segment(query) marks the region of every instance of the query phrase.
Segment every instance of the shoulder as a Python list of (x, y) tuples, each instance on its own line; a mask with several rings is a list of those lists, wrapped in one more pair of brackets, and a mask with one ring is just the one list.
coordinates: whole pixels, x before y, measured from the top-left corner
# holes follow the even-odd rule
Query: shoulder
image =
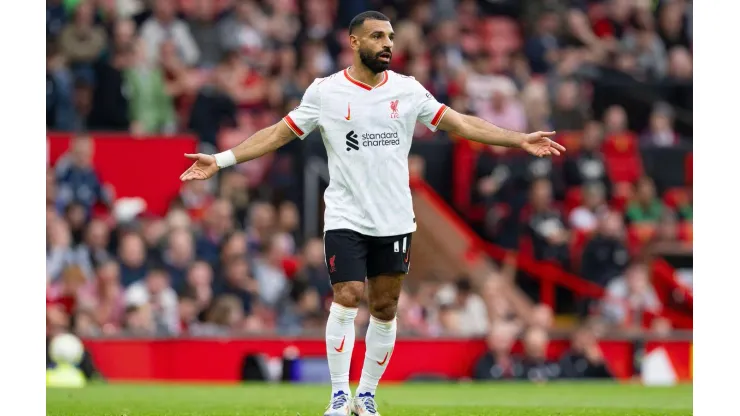
[(387, 72), (388, 73), (389, 81), (403, 88), (407, 88), (417, 90), (420, 88), (423, 88), (419, 82), (412, 76), (398, 73), (389, 69)]

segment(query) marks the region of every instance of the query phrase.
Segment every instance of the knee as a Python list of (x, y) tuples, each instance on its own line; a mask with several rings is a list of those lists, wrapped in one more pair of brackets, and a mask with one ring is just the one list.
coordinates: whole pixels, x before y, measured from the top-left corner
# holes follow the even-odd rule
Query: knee
[(385, 294), (375, 299), (370, 299), (370, 314), (377, 319), (385, 321), (390, 321), (394, 319), (396, 315), (398, 302), (398, 296), (389, 294)]
[(333, 291), (334, 291), (333, 298), (334, 302), (348, 308), (357, 308), (359, 306), (364, 294), (364, 283), (360, 282), (346, 282), (342, 283), (334, 284)]

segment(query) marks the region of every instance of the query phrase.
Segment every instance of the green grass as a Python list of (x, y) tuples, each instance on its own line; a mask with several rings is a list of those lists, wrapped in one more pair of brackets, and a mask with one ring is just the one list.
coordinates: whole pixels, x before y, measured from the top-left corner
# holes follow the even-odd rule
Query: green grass
[[(668, 388), (648, 388), (637, 385), (554, 383), (546, 385), (522, 384), (413, 384), (381, 386), (377, 395), (379, 410), (385, 416), (593, 416), (677, 416), (692, 415), (692, 385), (684, 385)], [(78, 390), (47, 389), (47, 416), (299, 416), (319, 416), (328, 402), (329, 392), (327, 386), (305, 385), (256, 385), (228, 386), (182, 385), (140, 385), (115, 384), (111, 385), (94, 385)]]

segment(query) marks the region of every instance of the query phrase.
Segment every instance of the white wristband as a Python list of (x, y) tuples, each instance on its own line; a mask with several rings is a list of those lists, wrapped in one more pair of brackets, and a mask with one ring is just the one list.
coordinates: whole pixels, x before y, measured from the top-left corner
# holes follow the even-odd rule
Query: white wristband
[(214, 155), (216, 162), (217, 166), (221, 169), (235, 165), (237, 162), (236, 158), (234, 154), (231, 150), (228, 150)]

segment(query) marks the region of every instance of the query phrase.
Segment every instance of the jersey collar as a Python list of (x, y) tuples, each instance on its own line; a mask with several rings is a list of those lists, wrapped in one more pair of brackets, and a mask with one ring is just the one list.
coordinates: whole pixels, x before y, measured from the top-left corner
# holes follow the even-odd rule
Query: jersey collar
[(349, 67), (343, 71), (343, 72), (348, 81), (349, 81), (355, 85), (366, 90), (371, 90), (376, 89), (380, 87), (386, 83), (389, 77), (387, 71), (383, 71), (383, 78), (380, 83), (379, 83), (374, 87), (355, 79), (350, 75), (348, 71)]

